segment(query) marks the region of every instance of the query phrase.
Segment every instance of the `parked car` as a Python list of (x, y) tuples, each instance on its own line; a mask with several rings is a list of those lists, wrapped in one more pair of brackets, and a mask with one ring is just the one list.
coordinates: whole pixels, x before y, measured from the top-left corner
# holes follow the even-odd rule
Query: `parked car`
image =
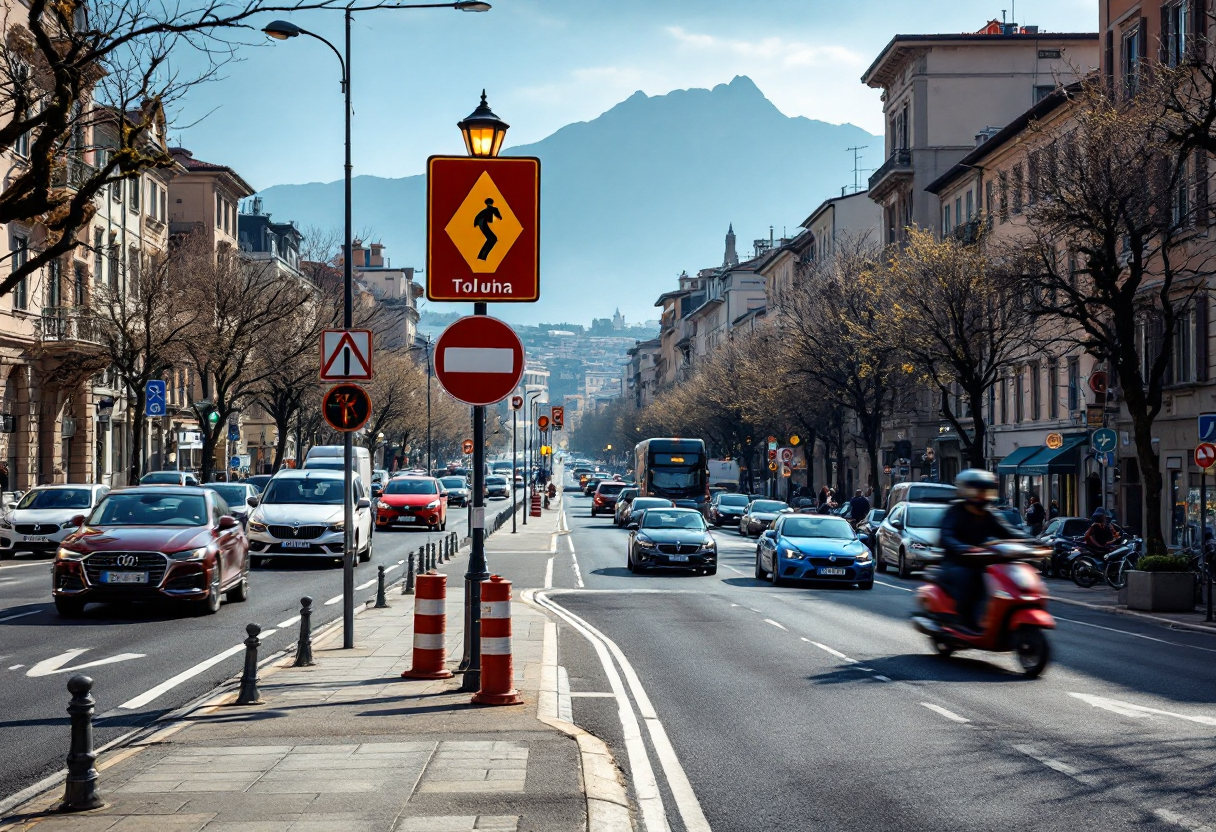
[(10, 557), (22, 551), (38, 554), (50, 554), (79, 526), (73, 521), (81, 514), (87, 515), (110, 490), (107, 485), (56, 485), (36, 487), (24, 493), (12, 510), (0, 518), (0, 559)]
[[(342, 559), (344, 555), (344, 539), (343, 472), (323, 469), (280, 470), (263, 493), (258, 506), (250, 515), (248, 525), (252, 562), (255, 567), (269, 557), (302, 557)], [(352, 498), (354, 505), (353, 545), (357, 555), (356, 562), (369, 560), (372, 554), (373, 519), (370, 499), (359, 477), (352, 481)]]
[(605, 513), (615, 510), (616, 503), (618, 495), (625, 489), (625, 485), (620, 482), (605, 481), (600, 483), (592, 494), (591, 516), (594, 517), (601, 513)]
[(467, 484), (463, 478), (454, 476), (445, 476), (439, 479), (439, 481), (447, 492), (448, 498), (448, 507), (464, 507), (469, 504), (471, 492)]
[(264, 475), (255, 475), (247, 477), (244, 482), (252, 486), (258, 490), (259, 494), (263, 491), (272, 478), (272, 475)]
[(629, 505), (637, 495), (639, 490), (635, 487), (626, 486), (618, 493), (614, 509), (614, 521), (618, 528), (622, 528), (627, 524), (625, 519), (628, 515)]
[(636, 497), (627, 506), (624, 512), (622, 527), (627, 527), (631, 522), (635, 522), (641, 513), (651, 508), (670, 508), (675, 507), (674, 503), (666, 498), (650, 497)]
[(918, 570), (940, 559), (942, 554), (939, 544), (942, 519), (949, 508), (948, 504), (933, 502), (927, 503), (903, 502), (892, 509), (880, 524), (878, 534), (877, 568), (881, 572), (886, 572), (889, 565), (895, 565), (901, 578), (908, 578), (913, 570)]
[(514, 489), (518, 490), (523, 488), (525, 484), (524, 478), (522, 474), (515, 474), (513, 480)]
[(882, 509), (872, 509), (867, 514), (856, 526), (857, 533), (866, 535), (865, 541), (873, 554), (877, 552), (878, 533), (878, 529), (882, 521), (886, 515), (886, 511)]
[(923, 482), (902, 482), (894, 485), (888, 493), (887, 498), (886, 510), (889, 514), (901, 502), (948, 503), (958, 498), (957, 489), (952, 484)]
[(700, 512), (694, 509), (666, 508), (651, 507), (640, 512), (635, 522), (629, 524), (630, 533), (627, 550), (627, 566), (631, 572), (640, 573), (652, 568), (689, 569), (708, 575), (717, 574), (717, 544)]
[(193, 473), (185, 471), (150, 471), (141, 477), (139, 485), (163, 485), (200, 486), (199, 480)]
[(57, 611), (64, 616), (78, 616), (89, 602), (165, 600), (193, 602), (200, 613), (217, 613), (223, 597), (230, 601), (246, 601), (249, 594), (249, 543), (222, 496), (207, 487), (168, 487), (161, 485), (121, 489), (107, 494), (57, 550), (53, 568), (52, 592)]
[(216, 492), (222, 497), (228, 506), (231, 514), (241, 522), (243, 528), (247, 528), (248, 517), (252, 509), (256, 506), (261, 494), (257, 488), (244, 482), (208, 484), (207, 488)]
[(511, 495), (511, 490), (508, 485), (506, 476), (490, 476), (485, 478), (485, 496), (489, 499), (509, 499)]
[[(344, 472), (344, 447), (340, 445), (329, 445), (327, 446), (314, 446), (308, 450), (302, 468), (304, 470), (326, 470)], [(365, 491), (370, 491), (373, 478), (371, 455), (368, 449), (356, 443), (352, 449), (352, 464), (354, 474), (360, 478)]]
[(709, 507), (709, 521), (713, 526), (737, 525), (750, 503), (749, 499), (746, 495), (731, 493), (720, 493), (713, 498)]
[(428, 530), (446, 531), (447, 509), (450, 498), (440, 480), (430, 477), (399, 477), (389, 481), (375, 502), (377, 528), (390, 528), (396, 524), (408, 524), (416, 527), (425, 525)]
[(845, 519), (828, 515), (790, 514), (776, 518), (772, 528), (763, 532), (757, 545), (755, 574), (758, 581), (767, 575), (775, 587), (787, 580), (817, 580), (857, 584), (861, 589), (872, 590), (874, 579), (874, 562), (871, 552)]
[(785, 503), (776, 500), (764, 499), (757, 499), (750, 502), (739, 521), (739, 534), (746, 537), (759, 535), (763, 531), (780, 515), (791, 511)]

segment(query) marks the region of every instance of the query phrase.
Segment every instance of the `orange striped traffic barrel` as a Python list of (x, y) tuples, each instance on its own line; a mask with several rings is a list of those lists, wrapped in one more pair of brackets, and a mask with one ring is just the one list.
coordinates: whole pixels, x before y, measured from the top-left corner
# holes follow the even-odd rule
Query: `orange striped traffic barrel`
[(446, 614), (445, 610), (446, 596), (446, 575), (432, 571), (417, 576), (414, 604), (413, 666), (401, 674), (403, 678), (437, 679), (448, 678), (454, 675), (446, 668)]
[(542, 506), (540, 493), (534, 488), (532, 491), (530, 509), (530, 516), (537, 517), (542, 516)]
[(513, 662), (511, 648), (511, 582), (496, 575), (481, 583), (481, 658), (480, 689), (472, 698), (472, 703), (492, 705), (513, 705), (524, 702), (513, 685)]

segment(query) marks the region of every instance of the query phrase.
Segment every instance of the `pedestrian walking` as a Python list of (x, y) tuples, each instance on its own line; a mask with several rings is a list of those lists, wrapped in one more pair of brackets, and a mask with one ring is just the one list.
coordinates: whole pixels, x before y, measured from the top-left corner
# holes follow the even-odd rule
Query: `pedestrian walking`
[(1048, 509), (1048, 520), (1057, 518), (1060, 514), (1060, 509), (1057, 501), (1054, 499), (1050, 501)]
[(871, 503), (863, 494), (861, 489), (856, 489), (854, 497), (849, 501), (850, 518), (855, 525), (865, 519), (871, 509)]
[(1028, 497), (1028, 502), (1025, 514), (1025, 519), (1032, 536), (1039, 536), (1042, 532), (1046, 518), (1046, 512), (1036, 495), (1033, 494)]

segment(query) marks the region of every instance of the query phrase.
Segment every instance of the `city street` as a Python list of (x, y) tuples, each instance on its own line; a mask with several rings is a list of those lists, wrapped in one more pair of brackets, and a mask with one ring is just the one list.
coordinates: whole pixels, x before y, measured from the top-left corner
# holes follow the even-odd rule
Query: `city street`
[[(964, 653), (940, 659), (907, 621), (916, 582), (880, 575), (873, 591), (805, 586), (775, 588), (754, 578), (755, 543), (732, 530), (717, 530), (721, 563), (716, 577), (628, 573), (625, 567), (626, 532), (589, 513), (589, 500), (570, 491), (564, 503), (570, 534), (559, 538), (548, 597), (561, 615), (560, 661), (567, 671), (573, 721), (610, 741), (619, 764), (630, 770), (636, 799), (644, 796), (652, 768), (662, 809), (675, 829), (720, 829), (951, 829), (1146, 830), (1209, 829), (1216, 812), (1212, 788), (1216, 638), (1055, 602), (1054, 662), (1040, 680), (1023, 680), (1011, 656)], [(624, 720), (645, 739), (645, 756), (625, 740)], [(678, 760), (664, 753), (666, 737)]]
[[(102, 745), (207, 692), (241, 670), (246, 625), (254, 621), (263, 627), (261, 657), (266, 657), (293, 644), (297, 637), (301, 596), (314, 598), (313, 629), (341, 617), (342, 568), (329, 562), (271, 561), (251, 572), (251, 597), (246, 603), (225, 603), (216, 616), (199, 616), (181, 607), (153, 605), (90, 605), (80, 619), (59, 618), (50, 598), (50, 559), (25, 557), (0, 563), (0, 685), (5, 711), (0, 720), (0, 769), (6, 773), (0, 800), (63, 767), (66, 750), (66, 680), (77, 670), (94, 677), (97, 703), (96, 745)], [(378, 565), (386, 565), (388, 582), (403, 577), (407, 555), (443, 534), (394, 529), (375, 533), (373, 558), (356, 569), (357, 604), (374, 596)], [(465, 537), (467, 510), (452, 509), (447, 528)], [(487, 515), (509, 510), (510, 503), (496, 501), (487, 506)]]

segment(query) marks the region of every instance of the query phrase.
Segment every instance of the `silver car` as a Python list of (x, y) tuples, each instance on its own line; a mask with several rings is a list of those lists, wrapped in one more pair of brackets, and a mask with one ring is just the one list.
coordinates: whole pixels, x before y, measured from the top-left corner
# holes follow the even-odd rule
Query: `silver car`
[(940, 547), (941, 524), (949, 505), (944, 503), (928, 503), (902, 502), (889, 512), (878, 527), (877, 567), (880, 572), (886, 572), (889, 565), (897, 566), (899, 577), (908, 578), (912, 572), (940, 560), (943, 553)]
[[(343, 558), (344, 544), (343, 473), (324, 469), (280, 470), (267, 486), (257, 506), (249, 515), (247, 531), (252, 565), (256, 566), (269, 557)], [(373, 522), (371, 503), (359, 476), (353, 479), (354, 522), (353, 539), (358, 562), (371, 559)]]
[(778, 500), (762, 499), (754, 499), (748, 506), (740, 518), (739, 523), (739, 531), (742, 536), (759, 536), (779, 516), (792, 511), (788, 505)]
[(38, 486), (25, 493), (12, 511), (0, 518), (0, 558), (10, 557), (22, 551), (38, 554), (51, 554), (64, 539), (78, 527), (70, 521), (79, 515), (88, 515), (111, 488), (103, 485), (67, 485)]

